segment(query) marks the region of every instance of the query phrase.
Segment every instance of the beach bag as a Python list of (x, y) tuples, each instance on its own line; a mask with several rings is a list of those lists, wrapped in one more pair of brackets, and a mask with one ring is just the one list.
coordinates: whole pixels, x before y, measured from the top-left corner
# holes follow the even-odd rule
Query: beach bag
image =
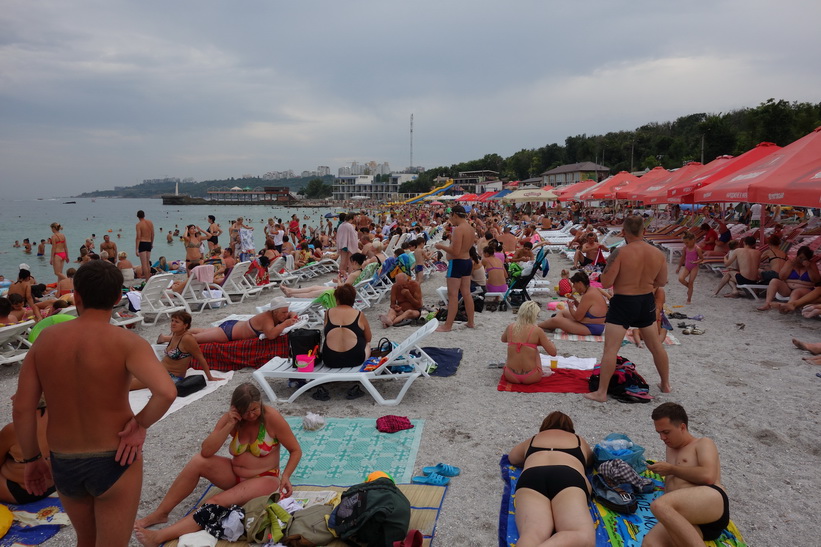
[(384, 357), (390, 354), (393, 350), (398, 344), (389, 340), (388, 338), (384, 337), (379, 340), (375, 348), (374, 346), (371, 351), (371, 357)]
[(206, 381), (205, 376), (197, 374), (188, 376), (176, 383), (177, 393), (177, 397), (185, 397), (203, 389), (206, 387)]
[(329, 528), (344, 540), (352, 540), (370, 547), (386, 547), (397, 541), (402, 541), (408, 532), (410, 520), (410, 502), (391, 480), (383, 477), (370, 482), (355, 485), (343, 492), (341, 502), (331, 513), (328, 523)]
[(599, 474), (594, 474), (591, 481), (591, 485), (595, 498), (600, 504), (613, 511), (624, 514), (634, 514), (639, 506), (635, 496), (632, 492), (632, 488), (629, 484), (613, 485)]
[[(634, 363), (620, 356), (617, 359), (617, 364), (613, 375), (610, 380), (607, 392), (617, 400), (626, 403), (648, 403), (653, 399), (649, 394), (649, 386), (646, 381), (637, 371)], [(590, 391), (594, 391), (598, 390), (600, 377), (600, 369), (597, 365), (588, 382)]]
[(593, 450), (594, 462), (594, 466), (597, 470), (602, 462), (619, 459), (629, 464), (638, 474), (646, 470), (646, 463), (644, 455), (646, 449), (631, 440), (627, 435), (619, 433), (611, 433), (606, 436), (605, 439), (596, 444)]
[(290, 356), (293, 366), (296, 366), (296, 355), (305, 355), (312, 351), (317, 355), (317, 359), (314, 365), (321, 363), (321, 357), (318, 352), (322, 342), (322, 334), (320, 330), (316, 329), (308, 329), (301, 328), (292, 330), (288, 334), (288, 339), (290, 351)]
[(327, 505), (316, 505), (294, 512), (285, 530), (285, 536), (279, 542), (289, 547), (294, 546), (304, 546), (309, 545), (313, 546), (326, 545), (333, 541), (334, 537), (328, 527), (326, 519), (331, 513), (333, 508)]

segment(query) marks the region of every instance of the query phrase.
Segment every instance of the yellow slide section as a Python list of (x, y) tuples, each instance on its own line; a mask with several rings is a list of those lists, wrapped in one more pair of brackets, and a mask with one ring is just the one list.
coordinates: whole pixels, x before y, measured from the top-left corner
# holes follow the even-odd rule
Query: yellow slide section
[(427, 197), (437, 195), (451, 187), (454, 183), (453, 179), (449, 179), (447, 183), (429, 192), (420, 195), (411, 199), (405, 201), (403, 204), (411, 204), (416, 203), (423, 200)]

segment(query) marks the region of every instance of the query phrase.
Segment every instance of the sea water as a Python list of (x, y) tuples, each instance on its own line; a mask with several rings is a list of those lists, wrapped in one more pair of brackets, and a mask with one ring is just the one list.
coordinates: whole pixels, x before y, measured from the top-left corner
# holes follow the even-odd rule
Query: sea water
[[(133, 264), (140, 264), (136, 253), (136, 212), (143, 209), (147, 219), (153, 221), (155, 228), (155, 242), (151, 257), (153, 263), (162, 255), (169, 261), (185, 259), (184, 243), (178, 237), (167, 243), (165, 234), (178, 228), (182, 235), (187, 224), (194, 224), (204, 229), (209, 227), (207, 216), (212, 213), (224, 232), (218, 240), (223, 247), (228, 241), (228, 229), (232, 221), (241, 216), (245, 219), (245, 224), (254, 228), (254, 238), (257, 251), (265, 244), (263, 228), (269, 218), (280, 219), (287, 223), (294, 213), (298, 216), (300, 225), (324, 226), (326, 213), (339, 211), (337, 207), (319, 208), (290, 207), (267, 205), (206, 205), (164, 206), (161, 199), (59, 198), (38, 200), (0, 200), (0, 273), (8, 280), (16, 280), (20, 263), (28, 264), (37, 282), (52, 283), (56, 280), (50, 261), (51, 246), (47, 243), (44, 256), (37, 256), (37, 246), (42, 238), (47, 241), (52, 234), (50, 224), (55, 221), (62, 225), (68, 247), (69, 263), (63, 269), (63, 274), (70, 266), (78, 267), (75, 262), (86, 239), (94, 237), (95, 249), (98, 253), (105, 234), (117, 245), (118, 252), (125, 251)], [(24, 238), (28, 238), (32, 245), (31, 254), (26, 254), (23, 248), (13, 248), (16, 239), (22, 245)]]

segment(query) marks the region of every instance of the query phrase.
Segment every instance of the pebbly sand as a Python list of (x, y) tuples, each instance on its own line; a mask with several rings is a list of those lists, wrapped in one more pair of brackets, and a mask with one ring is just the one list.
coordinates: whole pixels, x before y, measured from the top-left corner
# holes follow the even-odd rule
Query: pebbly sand
[[(719, 278), (702, 270), (697, 279), (693, 304), (674, 310), (706, 317), (698, 325), (707, 331), (702, 336), (684, 336), (678, 328), (673, 331), (682, 345), (666, 347), (670, 357), (673, 394), (659, 394), (655, 385), (658, 379), (648, 350), (624, 346), (620, 354), (636, 362), (657, 397), (652, 404), (594, 403), (576, 394), (531, 394), (503, 393), (496, 390), (501, 371), (486, 366), (504, 359), (505, 347), (499, 340), (503, 328), (515, 318), (509, 311), (478, 313), (475, 331), (458, 324), (452, 334), (434, 333), (424, 345), (464, 348), (464, 358), (455, 377), (417, 379), (399, 407), (379, 407), (367, 395), (352, 401), (345, 400), (345, 388), (329, 384), (332, 400), (319, 403), (306, 394), (295, 403), (277, 406), (285, 416), (303, 416), (309, 410), (327, 417), (377, 417), (393, 413), (426, 420), (415, 470), (419, 475), (423, 466), (444, 462), (462, 467), (462, 475), (451, 480), (433, 543), (442, 546), (497, 546), (497, 525), (502, 489), (498, 461), (513, 445), (534, 434), (545, 415), (556, 408), (572, 416), (578, 432), (593, 444), (610, 432), (623, 432), (645, 447), (647, 458), (663, 459), (664, 446), (653, 429), (650, 413), (656, 404), (667, 401), (681, 402), (690, 415), (690, 430), (696, 435), (713, 437), (721, 455), (722, 479), (730, 498), (731, 514), (749, 545), (804, 545), (817, 543), (821, 528), (810, 507), (821, 504), (820, 378), (815, 375), (821, 368), (801, 361), (807, 354), (792, 346), (791, 337), (817, 342), (818, 322), (793, 315), (755, 311), (750, 299), (710, 298)], [(145, 449), (144, 483), (138, 517), (155, 508), (171, 482), (227, 407), (234, 386), (252, 380), (250, 368), (236, 373), (231, 383), (150, 427)], [(12, 396), (20, 365), (0, 368), (0, 416), (10, 421)], [(230, 313), (254, 313), (253, 307), (271, 298), (267, 291), (260, 299), (194, 316), (194, 326), (203, 326)], [(559, 354), (600, 358), (602, 343), (557, 341)], [(402, 340), (414, 327), (382, 329), (378, 317), (384, 306), (366, 311), (375, 341), (384, 336)], [(671, 270), (667, 306), (683, 304), (686, 294)], [(437, 273), (423, 284), (426, 305), (436, 304), (435, 289), (444, 283), (444, 274)], [(168, 328), (168, 319), (161, 319), (156, 326), (140, 326), (136, 332), (151, 342)], [(72, 528), (67, 526), (46, 545), (67, 546), (76, 544)], [(560, 270), (571, 264), (551, 254), (550, 280), (557, 283)], [(172, 519), (180, 518), (203, 491), (204, 480), (198, 490), (172, 513)], [(380, 389), (398, 390), (389, 383)]]

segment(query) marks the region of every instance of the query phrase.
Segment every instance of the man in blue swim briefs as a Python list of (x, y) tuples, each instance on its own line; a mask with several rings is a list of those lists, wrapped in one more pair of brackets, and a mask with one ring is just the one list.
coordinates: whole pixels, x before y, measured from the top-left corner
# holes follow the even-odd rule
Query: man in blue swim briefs
[(633, 327), (638, 328), (652, 355), (661, 380), (659, 386), (662, 392), (670, 392), (669, 375), (669, 358), (657, 331), (654, 289), (667, 285), (667, 262), (663, 253), (643, 240), (644, 226), (642, 217), (635, 215), (624, 218), (623, 229), (626, 245), (615, 249), (610, 253), (604, 270), (599, 280), (604, 288), (613, 287), (614, 291), (605, 320), (605, 340), (601, 366), (600, 385), (597, 391), (585, 394), (586, 398), (605, 403), (610, 379), (615, 371), (617, 354), (628, 328)]
[(688, 427), (688, 417), (683, 407), (676, 403), (668, 402), (658, 406), (652, 413), (655, 429), (667, 447), (665, 460), (648, 465), (648, 469), (665, 477), (664, 494), (652, 502), (650, 508), (658, 522), (646, 535), (642, 544), (648, 547), (672, 545), (702, 545), (704, 541), (717, 540), (730, 522), (728, 497), (721, 482), (719, 455), (715, 444), (709, 437), (698, 438), (691, 434)]
[[(74, 275), (75, 301), (79, 314), (78, 319), (54, 325), (42, 331), (27, 355), (19, 373), (17, 392), (13, 404), (13, 418), (21, 454), (20, 462), (25, 464), (24, 485), (28, 493), (37, 496), (44, 494), (51, 476), (62, 503), (76, 531), (78, 545), (128, 546), (139, 502), (142, 479), (142, 450), (147, 428), (162, 417), (176, 397), (176, 388), (148, 343), (133, 332), (110, 325), (111, 309), (121, 298), (122, 272), (108, 261), (94, 260), (82, 265)], [(47, 438), (50, 454), (41, 454), (38, 441), (36, 411), (41, 395), (45, 396), (49, 409)], [(133, 376), (152, 392), (147, 405), (135, 417), (129, 403), (128, 388)]]
[(475, 241), (475, 231), (467, 221), (467, 213), (462, 205), (457, 205), (451, 208), (450, 221), (453, 227), (450, 238), (451, 244), (438, 243), (434, 246), (447, 254), (449, 261), (447, 273), (448, 307), (446, 323), (438, 328), (437, 332), (450, 332), (458, 310), (460, 293), (464, 301), (467, 318), (467, 327), (474, 328), (474, 305), (470, 290), (470, 281), (472, 273), (473, 265), (469, 252)]

